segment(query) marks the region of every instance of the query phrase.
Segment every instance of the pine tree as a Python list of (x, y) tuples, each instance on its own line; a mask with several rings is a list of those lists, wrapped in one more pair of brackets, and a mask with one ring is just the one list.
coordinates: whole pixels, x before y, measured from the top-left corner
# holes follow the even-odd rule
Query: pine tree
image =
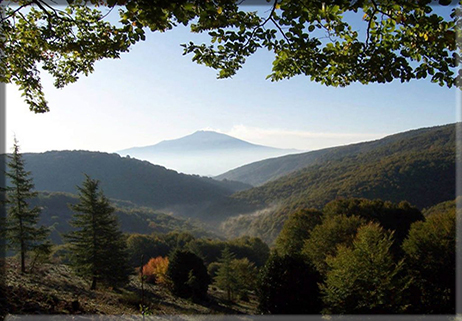
[(231, 266), (236, 276), (237, 282), (237, 290), (236, 292), (241, 300), (248, 300), (249, 298), (248, 294), (255, 289), (257, 284), (258, 272), (256, 267), (254, 263), (249, 261), (248, 258), (243, 258), (241, 259), (235, 259), (231, 262)]
[(79, 191), (79, 203), (70, 207), (75, 213), (71, 225), (76, 229), (65, 236), (70, 245), (70, 258), (71, 264), (78, 275), (91, 278), (91, 289), (94, 290), (99, 281), (107, 285), (116, 286), (125, 284), (128, 280), (129, 273), (128, 256), (126, 252), (126, 243), (123, 235), (119, 228), (117, 219), (114, 214), (114, 208), (110, 205), (108, 200), (99, 189), (99, 181), (91, 179), (87, 175), (82, 187), (77, 187)]
[(220, 260), (219, 259), (220, 265), (215, 278), (215, 284), (220, 288), (227, 292), (227, 297), (228, 301), (230, 301), (234, 292), (238, 289), (238, 281), (236, 273), (233, 269), (232, 263), (236, 256), (230, 250), (227, 245), (222, 252)]
[(50, 243), (44, 243), (50, 232), (44, 227), (37, 227), (40, 213), (40, 209), (37, 207), (29, 208), (28, 200), (35, 197), (39, 194), (33, 190), (34, 186), (32, 178), (30, 177), (31, 173), (25, 170), (25, 164), (21, 154), (19, 152), (19, 146), (17, 140), (15, 139), (13, 154), (8, 156), (10, 160), (8, 164), (9, 171), (5, 173), (11, 184), (2, 190), (6, 191), (5, 202), (7, 206), (6, 235), (7, 243), (8, 247), (14, 251), (19, 252), (21, 264), (21, 273), (26, 273), (25, 263), (27, 252), (33, 250), (38, 247), (51, 246)]

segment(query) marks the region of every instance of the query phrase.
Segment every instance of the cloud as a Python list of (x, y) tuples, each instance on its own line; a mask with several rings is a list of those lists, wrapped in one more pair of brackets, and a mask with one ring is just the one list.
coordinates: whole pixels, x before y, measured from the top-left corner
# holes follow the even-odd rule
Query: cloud
[(211, 128), (207, 128), (207, 130), (212, 130), (232, 136), (252, 143), (281, 148), (293, 148), (303, 150), (312, 150), (360, 142), (382, 138), (388, 134), (381, 133), (329, 132), (302, 131), (272, 128), (265, 128), (253, 127), (242, 125), (235, 125), (228, 131), (219, 130)]

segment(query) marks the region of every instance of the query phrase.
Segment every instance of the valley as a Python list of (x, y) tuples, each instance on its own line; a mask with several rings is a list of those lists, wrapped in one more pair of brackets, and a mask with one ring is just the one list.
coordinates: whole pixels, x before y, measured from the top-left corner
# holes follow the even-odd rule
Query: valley
[[(172, 220), (189, 219), (223, 237), (236, 237), (246, 235), (262, 238), (272, 245), (287, 216), (301, 208), (321, 208), (330, 201), (340, 198), (357, 197), (371, 199), (377, 198), (394, 202), (407, 201), (421, 209), (452, 199), (455, 194), (455, 124), (425, 128), (397, 134), (378, 140), (263, 160), (231, 170), (213, 178), (182, 174), (170, 169), (126, 156), (122, 157), (116, 154), (82, 151), (54, 151), (43, 153), (24, 153), (27, 171), (32, 171), (36, 190), (50, 192), (43, 200), (53, 198), (52, 206), (43, 206), (47, 211), (58, 213), (63, 210), (69, 215), (70, 211), (65, 209), (85, 174), (101, 181), (101, 187), (105, 194), (117, 202), (126, 201), (125, 208), (145, 208), (143, 215), (153, 211), (171, 215)], [(131, 232), (147, 232), (152, 230), (140, 223), (150, 220), (143, 218)], [(140, 220), (135, 215), (129, 220)], [(198, 146), (192, 145), (189, 149), (194, 150)]]
[[(319, 237), (324, 238), (331, 233), (330, 238), (348, 237), (334, 242), (328, 252), (339, 242), (352, 252), (362, 232), (379, 237), (393, 237), (385, 251), (398, 258), (414, 258), (414, 242), (421, 242), (419, 229), (435, 223), (436, 233), (451, 233), (453, 227), (451, 223), (456, 211), (456, 124), (451, 124), (396, 134), (379, 140), (268, 159), (233, 169), (214, 178), (185, 174), (127, 156), (89, 151), (57, 151), (23, 154), (25, 169), (31, 173), (37, 194), (28, 204), (41, 210), (39, 224), (49, 229), (53, 249), (46, 260), (38, 254), (29, 258), (31, 278), (21, 286), (17, 282), (19, 275), (8, 273), (8, 287), (13, 299), (25, 291), (33, 293), (23, 305), (11, 301), (6, 311), (41, 313), (122, 313), (137, 314), (137, 310), (176, 314), (185, 312), (197, 314), (224, 313), (275, 313), (276, 310), (265, 310), (266, 299), (265, 277), (273, 278), (271, 268), (279, 260), (286, 260), (281, 266), (297, 269), (312, 259), (320, 274), (316, 282), (332, 282), (326, 266), (330, 260), (319, 255)], [(89, 281), (69, 270), (71, 249), (64, 236), (76, 230), (73, 221), (76, 207), (82, 200), (81, 182), (91, 178), (98, 182), (112, 209), (124, 238), (128, 250), (126, 258), (131, 270), (129, 283), (115, 292), (101, 285), (98, 293), (86, 290)], [(158, 281), (163, 279), (174, 280), (158, 265), (153, 282), (145, 292), (142, 272), (156, 258), (159, 262), (175, 260), (175, 255), (193, 255), (206, 267), (206, 298), (178, 292), (171, 281)], [(234, 269), (236, 285), (226, 291), (226, 279), (222, 274), (228, 265)], [(54, 292), (34, 278), (35, 273), (42, 275), (62, 288), (60, 293)], [(410, 313), (437, 311), (431, 303), (421, 311), (411, 299), (407, 308)], [(18, 269), (17, 257), (7, 257), (8, 268)], [(71, 299), (72, 290), (81, 293), (77, 300)], [(451, 303), (445, 299), (441, 309), (450, 309)], [(47, 295), (49, 300), (38, 303), (33, 300)], [(397, 303), (389, 311), (396, 313), (402, 305)], [(323, 313), (331, 313), (330, 306), (325, 303)], [(332, 229), (348, 229), (342, 232), (330, 232)], [(449, 250), (449, 256), (440, 260), (453, 260)], [(428, 263), (432, 270), (437, 263)], [(149, 304), (144, 307), (145, 294)], [(451, 279), (444, 286), (450, 288)], [(452, 234), (443, 237), (452, 240)]]
[(462, 216), (462, 183), (461, 54), (462, 0), (414, 1), (226, 1), (198, 1), (92, 0), (88, 1), (0, 0), (1, 96), (0, 112), (5, 136), (0, 151), (0, 320), (164, 320), (168, 321), (301, 319), (326, 320), (386, 319), (456, 321), (462, 316), (459, 235)]

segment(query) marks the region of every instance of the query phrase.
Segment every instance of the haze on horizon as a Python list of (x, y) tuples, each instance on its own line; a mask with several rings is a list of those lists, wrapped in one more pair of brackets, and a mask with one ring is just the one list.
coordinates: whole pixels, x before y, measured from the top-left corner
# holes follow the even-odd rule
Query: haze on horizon
[(266, 159), (276, 157), (303, 152), (295, 149), (279, 149), (266, 146), (253, 144), (228, 135), (209, 130), (207, 131), (197, 131), (194, 133), (178, 139), (163, 141), (154, 145), (139, 147), (134, 147), (115, 152), (122, 156), (128, 156), (147, 161), (186, 174), (193, 174), (210, 177), (225, 173), (230, 170), (247, 164)]

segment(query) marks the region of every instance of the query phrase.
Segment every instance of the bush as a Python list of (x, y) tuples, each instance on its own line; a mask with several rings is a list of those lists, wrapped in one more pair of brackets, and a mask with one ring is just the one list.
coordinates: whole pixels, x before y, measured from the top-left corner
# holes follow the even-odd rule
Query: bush
[(70, 263), (69, 258), (69, 254), (70, 252), (68, 244), (62, 244), (58, 245), (55, 245), (52, 250), (51, 257), (51, 261), (56, 264), (68, 264)]
[(167, 276), (166, 275), (169, 263), (169, 261), (167, 257), (164, 258), (159, 256), (155, 258), (151, 258), (147, 264), (143, 266), (142, 271), (142, 275), (146, 278), (146, 282), (154, 284), (165, 284)]

